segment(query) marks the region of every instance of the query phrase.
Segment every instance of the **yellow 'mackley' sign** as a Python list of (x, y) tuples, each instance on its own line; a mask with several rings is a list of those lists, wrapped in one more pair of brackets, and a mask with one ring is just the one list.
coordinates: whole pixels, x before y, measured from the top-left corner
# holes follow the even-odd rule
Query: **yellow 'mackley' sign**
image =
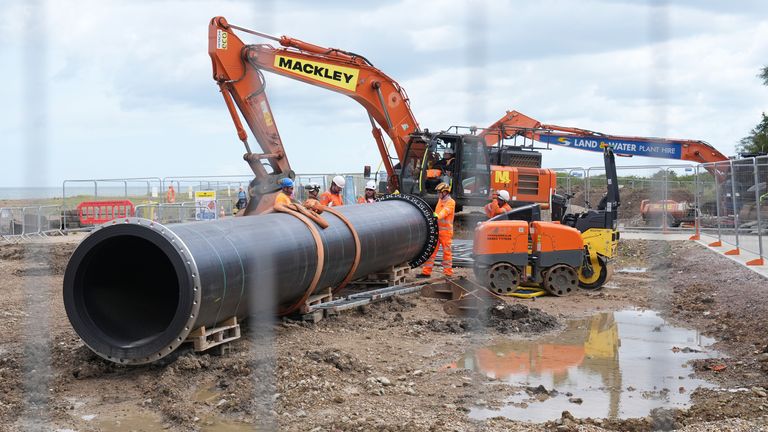
[(358, 69), (311, 61), (302, 59), (298, 59), (287, 57), (280, 55), (276, 55), (274, 62), (275, 68), (292, 72), (316, 81), (352, 91), (356, 89), (358, 79), (360, 70)]

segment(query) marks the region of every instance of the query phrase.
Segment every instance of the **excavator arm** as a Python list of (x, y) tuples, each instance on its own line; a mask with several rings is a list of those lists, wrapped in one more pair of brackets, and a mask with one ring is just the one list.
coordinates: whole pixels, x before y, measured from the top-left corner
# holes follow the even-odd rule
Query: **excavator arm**
[(489, 146), (496, 145), (500, 140), (520, 136), (543, 143), (597, 152), (603, 152), (606, 145), (611, 146), (615, 154), (623, 156), (642, 156), (667, 159), (676, 159), (702, 163), (723, 161), (729, 159), (711, 145), (703, 141), (610, 135), (584, 129), (547, 124), (543, 124), (534, 119), (515, 111), (508, 111), (502, 118), (478, 134), (483, 137)]
[[(360, 103), (368, 113), (372, 128), (372, 133), (389, 176), (394, 175), (393, 160), (404, 158), (410, 134), (419, 132), (419, 126), (410, 109), (408, 95), (395, 81), (376, 68), (364, 57), (342, 50), (322, 47), (285, 36), (275, 37), (229, 24), (224, 17), (214, 17), (209, 24), (209, 54), (212, 60), (214, 80), (218, 83), (241, 140), (246, 148), (245, 158), (256, 176), (250, 187), (253, 205), (249, 204), (246, 213), (259, 212), (271, 207), (273, 196), (279, 189), (277, 183), (281, 177), (293, 177), (265, 92), (264, 70), (346, 95)], [(247, 45), (233, 33), (235, 29), (279, 42), (281, 48), (266, 44)], [(247, 134), (241, 123), (238, 110), (261, 147), (263, 153), (253, 153), (248, 142)], [(395, 157), (390, 154), (381, 129), (388, 135), (394, 144)], [(267, 173), (263, 160), (272, 169)]]

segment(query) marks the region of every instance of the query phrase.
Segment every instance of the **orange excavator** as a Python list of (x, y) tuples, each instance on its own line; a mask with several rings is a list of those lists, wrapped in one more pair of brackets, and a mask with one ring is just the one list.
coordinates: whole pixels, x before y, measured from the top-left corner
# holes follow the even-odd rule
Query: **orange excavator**
[[(556, 172), (541, 167), (541, 154), (535, 150), (556, 145), (601, 152), (606, 142), (620, 155), (638, 155), (704, 162), (727, 159), (709, 144), (699, 141), (614, 136), (581, 129), (545, 124), (514, 111), (507, 112), (503, 118), (486, 129), (452, 127), (445, 131), (434, 133), (420, 127), (411, 110), (408, 95), (402, 87), (361, 55), (340, 49), (323, 47), (285, 36), (277, 37), (230, 24), (222, 16), (210, 20), (208, 51), (212, 61), (213, 73), (246, 151), (244, 158), (256, 176), (249, 186), (250, 200), (243, 214), (261, 213), (271, 208), (282, 177), (294, 177), (268, 101), (263, 70), (349, 96), (363, 106), (368, 113), (373, 135), (387, 173), (390, 191), (414, 194), (434, 203), (438, 196), (433, 188), (443, 180), (451, 184), (458, 212), (464, 205), (484, 205), (493, 190), (507, 190), (515, 206), (536, 203), (549, 207), (556, 184)], [(276, 42), (279, 46), (268, 44), (245, 44), (234, 31), (247, 33)], [(241, 114), (262, 151), (254, 152), (240, 118)], [(392, 143), (392, 152), (385, 140), (385, 133)], [(547, 146), (537, 148), (534, 141)]]
[[(436, 201), (437, 197), (434, 187), (442, 181), (451, 182), (458, 207), (485, 204), (492, 190), (491, 173), (503, 169), (506, 174), (501, 177), (514, 200), (524, 202), (547, 202), (555, 186), (556, 176), (554, 171), (540, 168), (541, 154), (521, 147), (497, 146), (492, 150), (479, 135), (446, 132), (434, 133), (421, 129), (412, 112), (406, 92), (397, 82), (375, 67), (364, 56), (339, 49), (323, 47), (285, 36), (277, 37), (230, 24), (224, 17), (215, 17), (210, 21), (208, 51), (212, 60), (213, 78), (217, 82), (246, 151), (244, 158), (256, 176), (249, 186), (250, 201), (243, 214), (260, 213), (270, 208), (279, 189), (278, 182), (285, 177), (294, 177), (265, 92), (266, 83), (262, 72), (267, 71), (349, 96), (363, 106), (368, 113), (373, 135), (388, 176), (390, 190), (419, 195), (429, 201)], [(245, 44), (234, 31), (252, 34), (279, 43), (279, 47), (268, 44)], [(254, 151), (240, 117), (240, 113), (261, 148), (261, 152)], [(435, 168), (441, 157), (445, 158), (446, 153), (453, 153), (455, 159), (441, 169)], [(393, 153), (385, 141), (385, 133), (392, 142)]]

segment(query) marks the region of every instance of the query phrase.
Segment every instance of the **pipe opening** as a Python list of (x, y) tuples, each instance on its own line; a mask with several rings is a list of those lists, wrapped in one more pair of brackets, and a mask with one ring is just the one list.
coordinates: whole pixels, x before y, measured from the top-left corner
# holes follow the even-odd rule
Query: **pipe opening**
[(92, 323), (92, 329), (97, 330), (108, 344), (115, 347), (130, 348), (148, 344), (166, 331), (177, 313), (180, 291), (179, 277), (172, 261), (158, 245), (146, 239), (131, 235), (118, 235), (101, 242), (88, 251), (77, 271), (74, 289), (77, 302), (83, 305), (85, 314)]

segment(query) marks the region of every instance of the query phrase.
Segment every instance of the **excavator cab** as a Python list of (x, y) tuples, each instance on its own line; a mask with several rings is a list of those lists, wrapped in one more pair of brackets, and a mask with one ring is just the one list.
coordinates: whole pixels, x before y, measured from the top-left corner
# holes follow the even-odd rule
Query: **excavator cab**
[(406, 155), (400, 167), (400, 176), (401, 192), (421, 196), (434, 205), (437, 201), (437, 194), (435, 188), (441, 181), (451, 185), (452, 195), (458, 202), (460, 207), (464, 204), (477, 204), (486, 202), (490, 193), (490, 168), (488, 160), (488, 149), (482, 138), (476, 136), (444, 133), (432, 134), (427, 132), (412, 136), (406, 151)]

